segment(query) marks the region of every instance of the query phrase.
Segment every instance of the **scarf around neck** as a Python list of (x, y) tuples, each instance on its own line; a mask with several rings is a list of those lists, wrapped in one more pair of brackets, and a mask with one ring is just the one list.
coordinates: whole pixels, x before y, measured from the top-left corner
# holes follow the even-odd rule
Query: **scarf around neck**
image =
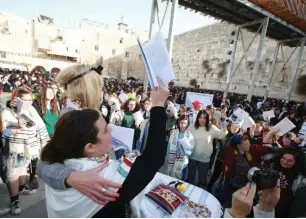
[[(168, 156), (168, 158), (167, 175), (180, 179), (182, 178), (182, 173), (184, 166), (185, 151), (184, 148), (181, 143), (183, 141), (182, 139), (178, 139), (180, 131), (177, 129), (175, 130), (174, 130), (170, 137), (169, 142), (169, 147), (170, 145)], [(183, 139), (186, 139), (189, 143), (190, 137), (190, 132), (186, 130), (184, 134), (184, 135)]]
[[(62, 191), (54, 189), (46, 185), (45, 191), (46, 197), (46, 203), (47, 207), (48, 217), (55, 218), (86, 218), (94, 216), (97, 212), (103, 208), (104, 206), (96, 203), (88, 197), (84, 195), (78, 191), (72, 188)], [(100, 177), (107, 179), (115, 183), (122, 184), (125, 180), (128, 175), (130, 170), (136, 159), (140, 154), (136, 151), (123, 156), (120, 161), (109, 160), (108, 154), (101, 157), (84, 158), (76, 159), (69, 159), (64, 162), (65, 167), (74, 169), (76, 171), (84, 171), (95, 168), (100, 165), (106, 163), (110, 163), (99, 174)], [(142, 200), (144, 194), (140, 193), (139, 195), (134, 198), (131, 202), (131, 207), (133, 211), (134, 216), (140, 217), (140, 212), (139, 207)], [(106, 188), (109, 190), (115, 192), (119, 190), (115, 188)]]

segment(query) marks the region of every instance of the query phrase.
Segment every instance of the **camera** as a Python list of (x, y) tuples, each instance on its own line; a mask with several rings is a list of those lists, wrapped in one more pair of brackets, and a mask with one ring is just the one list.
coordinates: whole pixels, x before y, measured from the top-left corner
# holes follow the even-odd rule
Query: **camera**
[(256, 167), (252, 167), (248, 172), (248, 174), (247, 176), (249, 181), (255, 182), (258, 190), (262, 190), (276, 187), (278, 179), (280, 178), (280, 172), (270, 168), (264, 169), (260, 169)]

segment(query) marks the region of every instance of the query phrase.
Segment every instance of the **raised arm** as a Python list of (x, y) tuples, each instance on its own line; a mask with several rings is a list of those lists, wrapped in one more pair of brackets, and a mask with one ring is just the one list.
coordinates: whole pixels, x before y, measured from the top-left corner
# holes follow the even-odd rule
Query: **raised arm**
[(147, 186), (164, 163), (167, 148), (166, 141), (166, 122), (167, 118), (165, 109), (164, 104), (168, 95), (168, 89), (164, 88), (157, 91), (152, 91), (151, 95), (153, 108), (151, 109), (151, 113), (149, 129), (147, 142), (146, 147), (142, 155), (137, 158), (130, 171), (119, 192), (120, 196), (115, 202), (111, 202), (106, 205), (101, 212), (94, 216), (96, 217), (106, 217), (110, 215), (114, 216), (118, 214), (118, 209), (119, 209), (132, 200)]
[(226, 136), (228, 132), (226, 128), (226, 126), (223, 122), (222, 124), (220, 124), (221, 129), (220, 129), (213, 125), (212, 126), (211, 128), (213, 133), (213, 138), (221, 140)]

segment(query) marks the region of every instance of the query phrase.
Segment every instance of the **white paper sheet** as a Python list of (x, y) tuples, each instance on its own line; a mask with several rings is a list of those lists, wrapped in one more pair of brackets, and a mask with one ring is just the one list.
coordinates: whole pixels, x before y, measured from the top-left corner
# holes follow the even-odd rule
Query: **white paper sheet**
[(272, 128), (276, 129), (280, 129), (279, 130), (278, 134), (281, 136), (282, 136), (287, 133), (289, 132), (296, 127), (286, 116), (285, 118), (278, 123)]
[(144, 52), (143, 49), (142, 45), (139, 39), (140, 38), (137, 38), (137, 42), (139, 46), (143, 59), (146, 70), (146, 72), (148, 76), (148, 80), (151, 87), (154, 88), (154, 85), (157, 84), (158, 84), (158, 82), (156, 78), (157, 77), (153, 77), (151, 70), (150, 64), (148, 62)]
[(174, 105), (177, 110), (178, 112), (180, 108), (180, 104), (174, 104)]
[(143, 58), (151, 87), (154, 88), (159, 87), (158, 79), (167, 87), (168, 83), (176, 79), (173, 69), (172, 65), (165, 42), (165, 40), (161, 32), (159, 32), (151, 38), (142, 48), (142, 46), (139, 39), (137, 39), (138, 44), (140, 48)]
[(17, 115), (20, 115), (24, 105), (24, 101), (19, 98), (16, 98), (16, 105), (17, 111)]
[(113, 148), (115, 151), (119, 149), (124, 149), (128, 152), (131, 152), (132, 150), (134, 134), (134, 129), (128, 128), (123, 127), (114, 125), (113, 124), (109, 124), (109, 126), (112, 130), (112, 142)]
[(228, 117), (229, 120), (238, 124), (242, 127), (244, 120), (248, 118), (249, 116), (247, 112), (240, 108), (237, 108), (236, 112), (235, 110), (233, 114)]
[(194, 108), (193, 107), (192, 103), (195, 101), (198, 101), (202, 103), (202, 107), (205, 109), (206, 106), (211, 105), (212, 105), (212, 103), (214, 96), (213, 94), (198, 93), (194, 92), (187, 92), (186, 95), (186, 100), (185, 105), (188, 107)]
[(138, 111), (132, 114), (135, 120), (135, 123), (140, 125), (144, 120), (144, 119), (143, 115), (141, 111)]
[(21, 123), (25, 125), (26, 125), (27, 129), (28, 128), (32, 127), (36, 125), (35, 121), (30, 118), (30, 117), (26, 115), (21, 112), (21, 113), (18, 117)]
[(242, 124), (242, 128), (243, 130), (247, 130), (247, 128), (249, 128), (253, 125), (255, 125), (255, 123), (253, 119), (249, 116), (246, 116), (243, 121)]
[(119, 98), (122, 104), (123, 103), (124, 104), (129, 98), (127, 94), (123, 92), (119, 95)]
[(275, 117), (274, 110), (269, 110), (271, 111), (264, 111), (263, 114), (264, 119), (269, 118), (274, 118)]

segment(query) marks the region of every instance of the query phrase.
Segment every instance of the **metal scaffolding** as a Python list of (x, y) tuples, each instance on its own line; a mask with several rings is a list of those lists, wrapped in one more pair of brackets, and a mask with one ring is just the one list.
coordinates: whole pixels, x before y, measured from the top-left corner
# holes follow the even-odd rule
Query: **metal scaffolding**
[[(251, 101), (254, 89), (256, 78), (261, 60), (262, 52), (266, 35), (268, 28), (269, 22), (269, 18), (259, 21), (255, 21), (241, 25), (236, 29), (233, 39), (233, 49), (231, 52), (230, 65), (229, 63), (226, 83), (226, 87), (224, 93), (224, 98), (227, 97), (231, 81), (231, 80), (241, 64), (244, 58), (247, 63), (247, 53), (249, 50), (256, 37), (256, 36), (260, 34), (260, 39), (259, 43), (257, 47), (257, 51), (253, 69), (250, 78), (248, 88), (248, 93), (247, 100)], [(288, 102), (290, 100), (298, 72), (299, 67), (305, 44), (306, 38), (302, 37), (303, 38), (297, 38), (285, 40), (281, 40), (277, 42), (275, 49), (273, 58), (269, 74), (268, 82), (266, 88), (264, 98), (267, 98), (273, 84), (272, 80), (275, 74), (275, 69), (280, 49), (281, 51), (283, 64), (282, 68), (278, 73), (279, 76), (285, 68), (285, 67), (289, 62), (296, 50), (299, 48), (298, 53), (295, 58), (294, 65), (291, 74), (292, 78), (290, 81), (290, 87), (288, 88), (286, 101)], [(247, 47), (245, 47), (244, 40), (241, 29), (251, 25), (255, 25), (261, 22), (261, 24), (253, 38)], [(287, 60), (285, 60), (283, 50), (283, 46), (291, 42), (295, 42), (298, 41), (297, 46), (295, 47)], [(235, 66), (237, 46), (240, 39), (242, 44), (243, 50), (243, 55), (238, 62), (237, 66)]]
[[(169, 56), (172, 57), (173, 39), (173, 29), (175, 21), (176, 10), (179, 5), (204, 15), (209, 15), (213, 17), (233, 24), (238, 25), (233, 35), (233, 46), (227, 72), (226, 85), (224, 93), (224, 97), (226, 97), (230, 88), (231, 81), (239, 66), (244, 59), (247, 64), (247, 54), (253, 44), (256, 37), (261, 36), (258, 44), (253, 68), (251, 71), (248, 87), (248, 95), (247, 99), (250, 101), (252, 97), (261, 60), (266, 37), (276, 40), (277, 44), (275, 48), (274, 56), (270, 70), (267, 86), (265, 92), (265, 98), (267, 98), (272, 85), (278, 54), (283, 45), (292, 47), (296, 50), (299, 48), (292, 71), (292, 79), (287, 94), (287, 100), (289, 102), (298, 73), (299, 66), (305, 45), (306, 33), (272, 13), (265, 10), (246, 0), (204, 0), (159, 0), (166, 1), (167, 5), (161, 23), (159, 16), (159, 5), (158, 0), (152, 0), (152, 4), (150, 26), (149, 37), (151, 39), (156, 19), (157, 18), (159, 27), (158, 31), (162, 28), (170, 3), (172, 6), (168, 36), (168, 45)], [(242, 30), (244, 29), (256, 33), (249, 45), (245, 45)], [(240, 39), (243, 47), (243, 55), (236, 66), (237, 43)], [(148, 79), (145, 73), (145, 90), (147, 90), (148, 84)]]
[[(254, 67), (250, 76), (249, 85), (248, 100), (250, 101), (253, 93), (256, 77), (261, 59), (264, 42), (266, 35), (269, 22), (269, 18), (267, 16), (267, 18), (255, 21), (250, 22), (239, 26), (236, 28), (235, 33), (233, 41), (234, 46), (233, 47), (233, 51), (231, 51), (231, 57), (229, 65), (227, 74), (226, 87), (224, 93), (224, 98), (227, 97), (230, 85), (231, 80), (234, 75), (238, 69), (243, 60), (247, 61), (247, 54), (258, 34), (259, 35), (260, 33), (260, 40), (257, 49)], [(257, 31), (253, 38), (247, 47), (248, 48), (245, 47), (244, 38), (242, 33), (242, 29), (253, 25), (257, 25), (260, 24), (260, 26)], [(243, 49), (243, 55), (240, 59), (236, 67), (234, 69), (236, 56), (237, 47), (239, 39), (241, 39), (241, 41)]]
[[(170, 2), (172, 6), (171, 8), (171, 12), (169, 28), (168, 35), (168, 41), (167, 45), (170, 58), (172, 57), (173, 43), (173, 41), (174, 37), (173, 32), (175, 21), (175, 17), (178, 6), (178, 0), (173, 0), (172, 2), (168, 1), (167, 2), (166, 8), (163, 15), (162, 19), (160, 22), (160, 17), (159, 4), (158, 0), (152, 0), (151, 17), (150, 22), (149, 37), (150, 40), (153, 34), (154, 25), (156, 20), (158, 21), (158, 31), (162, 29), (164, 24), (165, 18), (168, 12), (169, 8), (169, 6)], [(148, 89), (148, 77), (146, 73), (145, 72), (144, 89), (146, 92)]]
[[(281, 52), (281, 59), (283, 63), (281, 70), (278, 72), (276, 77), (282, 73), (289, 62), (298, 48), (298, 52), (296, 55), (293, 68), (291, 74), (292, 78), (290, 81), (290, 86), (288, 89), (286, 102), (287, 101), (288, 103), (291, 97), (295, 82), (297, 77), (301, 59), (302, 57), (305, 44), (306, 40), (306, 36), (302, 38), (298, 38), (279, 41), (278, 40), (274, 54), (272, 63), (269, 74), (268, 84), (266, 88), (265, 95), (265, 99), (267, 98), (273, 84), (272, 80), (275, 74), (276, 70), (276, 68), (275, 70), (277, 60), (279, 53), (280, 50)], [(283, 47), (284, 43), (293, 42), (298, 40), (298, 44), (296, 48), (292, 51), (287, 60), (285, 60), (283, 49)]]

